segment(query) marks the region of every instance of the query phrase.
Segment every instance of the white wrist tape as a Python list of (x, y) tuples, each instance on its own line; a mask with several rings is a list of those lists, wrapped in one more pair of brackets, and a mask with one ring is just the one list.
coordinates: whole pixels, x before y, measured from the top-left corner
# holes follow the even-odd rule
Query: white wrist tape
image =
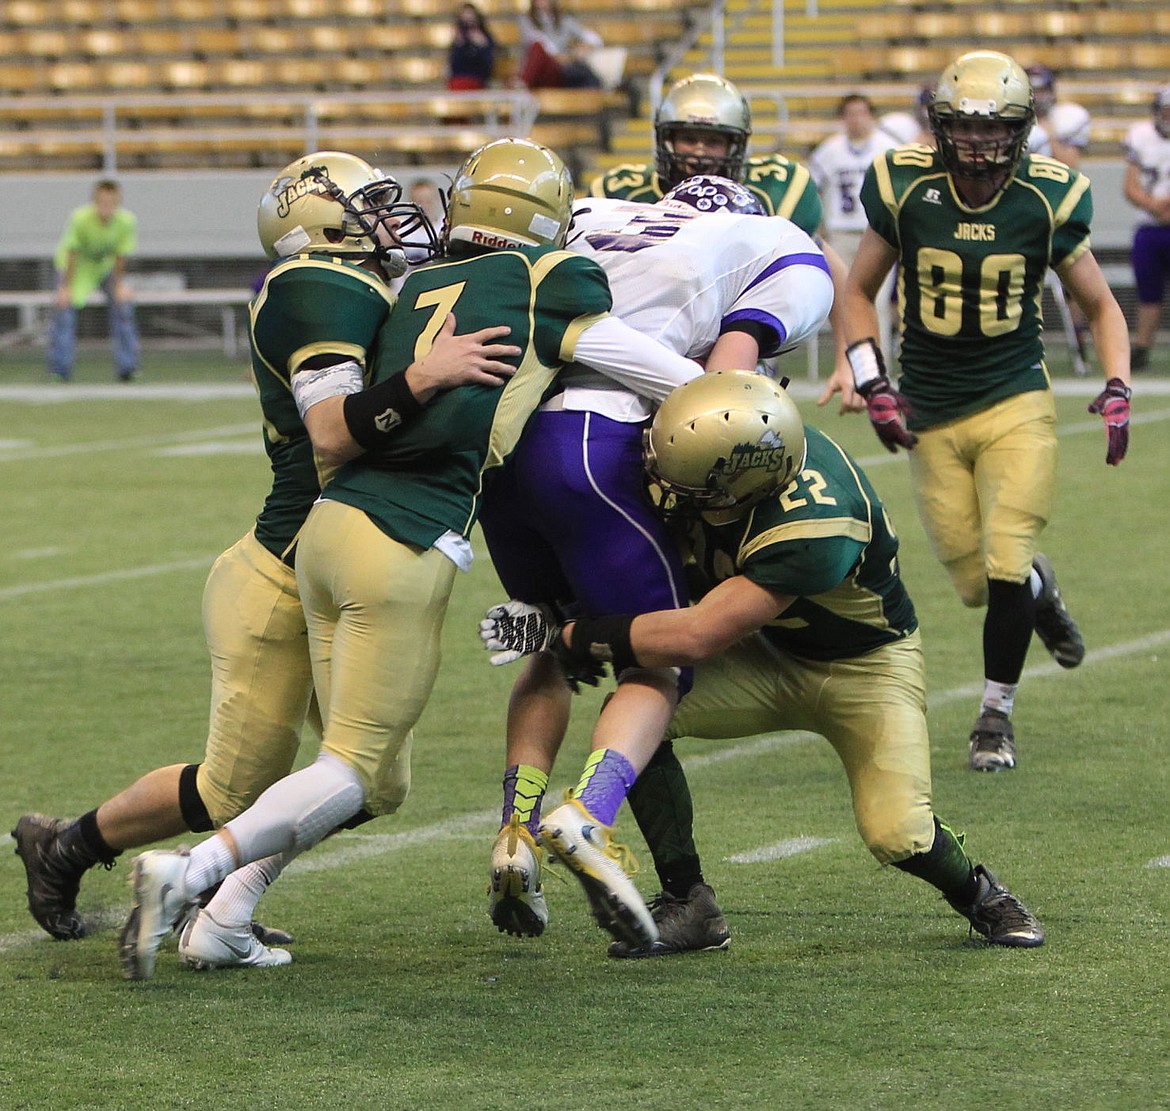
[(860, 392), (885, 375), (885, 369), (881, 353), (874, 340), (870, 337), (856, 342), (845, 349), (852, 372), (856, 389)]
[(320, 402), (335, 396), (360, 393), (364, 386), (362, 371), (356, 360), (349, 360), (342, 363), (324, 368), (298, 371), (293, 375), (291, 383), (294, 400), (302, 420), (309, 409)]

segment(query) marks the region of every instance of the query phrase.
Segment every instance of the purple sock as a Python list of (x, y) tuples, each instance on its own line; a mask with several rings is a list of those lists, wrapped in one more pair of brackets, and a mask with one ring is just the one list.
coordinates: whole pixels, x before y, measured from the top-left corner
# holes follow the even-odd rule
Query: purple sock
[(615, 750), (599, 749), (591, 753), (579, 782), (573, 794), (598, 822), (607, 826), (612, 826), (622, 803), (637, 778), (637, 774), (627, 759)]

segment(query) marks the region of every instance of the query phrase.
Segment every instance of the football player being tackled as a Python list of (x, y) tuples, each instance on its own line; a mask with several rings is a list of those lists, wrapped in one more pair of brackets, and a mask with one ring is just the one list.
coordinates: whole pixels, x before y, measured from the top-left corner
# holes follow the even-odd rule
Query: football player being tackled
[[(933, 814), (922, 652), (914, 608), (899, 575), (896, 540), (878, 496), (857, 465), (832, 439), (802, 424), (797, 408), (779, 384), (748, 371), (710, 373), (677, 389), (654, 417), (646, 446), (646, 467), (683, 529), (710, 590), (692, 607), (547, 625), (541, 637), (533, 636), (534, 607), (494, 606), (480, 627), (485, 646), (501, 657), (539, 649), (575, 676), (610, 664), (613, 670), (692, 666), (695, 684), (670, 723), (667, 737), (731, 738), (778, 730), (807, 730), (824, 736), (837, 752), (848, 777), (857, 829), (874, 858), (928, 882), (990, 943), (1013, 947), (1039, 947), (1045, 936), (1039, 921), (984, 865), (972, 863), (959, 836)], [(692, 839), (690, 795), (670, 743), (660, 746), (629, 797), (644, 789), (657, 798), (657, 814), (641, 827), (658, 867), (670, 869), (672, 856), (699, 860)], [(612, 957), (638, 957), (726, 946), (726, 938), (705, 931), (709, 900), (660, 899), (654, 914), (660, 938), (641, 948), (617, 941), (609, 946)]]

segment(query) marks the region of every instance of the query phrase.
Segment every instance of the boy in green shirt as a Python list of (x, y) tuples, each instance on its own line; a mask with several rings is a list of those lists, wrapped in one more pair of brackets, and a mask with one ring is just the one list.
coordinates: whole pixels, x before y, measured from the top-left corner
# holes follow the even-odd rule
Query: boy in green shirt
[(124, 279), (125, 258), (136, 248), (136, 217), (121, 206), (121, 189), (117, 182), (103, 179), (95, 185), (92, 203), (76, 208), (61, 236), (53, 259), (58, 279), (47, 344), (48, 373), (66, 382), (72, 377), (76, 338), (77, 312), (100, 287), (109, 302), (111, 342), (118, 380), (131, 381), (139, 366), (139, 340), (130, 291)]

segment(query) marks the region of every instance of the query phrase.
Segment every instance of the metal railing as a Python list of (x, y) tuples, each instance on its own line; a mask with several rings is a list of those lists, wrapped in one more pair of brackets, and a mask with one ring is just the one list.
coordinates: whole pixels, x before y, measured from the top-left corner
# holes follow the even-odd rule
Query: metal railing
[[(0, 151), (43, 145), (99, 150), (104, 172), (117, 172), (121, 153), (195, 140), (206, 144), (248, 142), (298, 145), (307, 151), (346, 145), (346, 140), (440, 135), (447, 131), (473, 129), (493, 137), (530, 134), (539, 113), (539, 100), (525, 88), (466, 92), (396, 92), (176, 94), (0, 98)], [(356, 110), (369, 105), (401, 109), (390, 124), (346, 121)], [(184, 119), (182, 124), (152, 124), (150, 118)], [(219, 123), (232, 115), (245, 122)], [(266, 114), (283, 121), (278, 123), (260, 118)], [(444, 119), (458, 123), (435, 123)]]

